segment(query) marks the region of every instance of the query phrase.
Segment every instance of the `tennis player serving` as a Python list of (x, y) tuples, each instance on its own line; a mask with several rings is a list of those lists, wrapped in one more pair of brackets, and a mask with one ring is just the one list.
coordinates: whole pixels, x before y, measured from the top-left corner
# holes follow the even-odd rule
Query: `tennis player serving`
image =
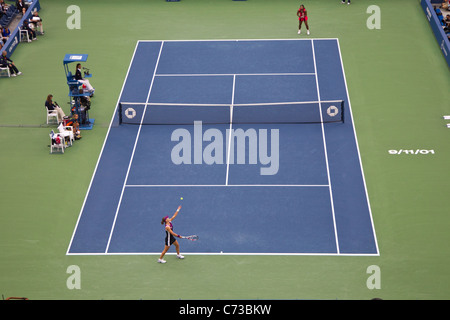
[(160, 263), (166, 263), (166, 262), (163, 258), (166, 253), (169, 249), (172, 244), (175, 245), (176, 250), (177, 254), (177, 258), (182, 259), (185, 257), (181, 255), (178, 241), (174, 238), (181, 238), (181, 235), (179, 235), (173, 232), (173, 228), (172, 221), (178, 214), (181, 208), (181, 206), (179, 206), (174, 214), (170, 219), (169, 216), (167, 216), (163, 217), (161, 223), (165, 225), (165, 234), (166, 232), (165, 241), (165, 246), (163, 251), (162, 252), (160, 257), (157, 262)]
[(304, 22), (307, 29), (307, 35), (311, 34), (310, 33), (308, 24), (307, 20), (308, 20), (307, 12), (303, 4), (302, 4), (298, 10), (297, 13), (297, 15), (299, 19), (299, 25), (298, 34), (301, 34), (301, 27), (303, 22)]

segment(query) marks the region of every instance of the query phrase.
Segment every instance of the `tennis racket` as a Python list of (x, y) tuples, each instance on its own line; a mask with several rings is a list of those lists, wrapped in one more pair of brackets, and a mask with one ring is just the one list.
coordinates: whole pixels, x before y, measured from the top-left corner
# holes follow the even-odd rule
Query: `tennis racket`
[(181, 236), (181, 238), (186, 239), (193, 241), (199, 240), (197, 239), (200, 238), (196, 235), (190, 235), (188, 236)]

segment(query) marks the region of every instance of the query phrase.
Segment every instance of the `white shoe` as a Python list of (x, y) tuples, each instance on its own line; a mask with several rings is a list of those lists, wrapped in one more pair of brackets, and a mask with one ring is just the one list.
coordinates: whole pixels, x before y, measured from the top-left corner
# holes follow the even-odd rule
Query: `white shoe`
[(9, 76), (13, 77), (16, 77), (16, 74), (12, 74)]
[(17, 75), (21, 75), (23, 73), (19, 71), (17, 74)]
[(179, 256), (177, 253), (177, 258), (180, 259), (184, 259), (184, 255), (183, 257), (180, 253)]
[(308, 29), (307, 31), (307, 35), (310, 35), (310, 31)]
[(298, 34), (301, 34), (301, 30), (298, 30)]
[(162, 259), (157, 259), (159, 260), (156, 262), (161, 263), (163, 264), (167, 262), (166, 261)]

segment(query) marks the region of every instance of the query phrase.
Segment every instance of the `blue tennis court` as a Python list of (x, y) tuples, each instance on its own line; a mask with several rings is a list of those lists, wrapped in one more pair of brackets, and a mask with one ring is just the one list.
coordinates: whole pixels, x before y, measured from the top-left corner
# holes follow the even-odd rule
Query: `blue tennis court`
[(378, 247), (356, 138), (338, 39), (300, 39), (293, 40), (143, 41), (137, 43), (110, 127), (68, 249), (67, 254), (160, 254), (164, 246), (164, 230), (160, 222), (163, 216), (172, 215), (181, 203), (182, 210), (174, 222), (174, 232), (185, 235), (198, 234), (200, 239), (195, 242), (180, 240), (182, 254), (201, 254), (360, 255), (379, 255)]

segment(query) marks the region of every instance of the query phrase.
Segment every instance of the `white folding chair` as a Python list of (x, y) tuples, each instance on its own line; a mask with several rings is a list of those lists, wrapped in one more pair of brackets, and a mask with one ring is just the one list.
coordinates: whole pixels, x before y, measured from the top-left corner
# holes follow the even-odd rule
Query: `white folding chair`
[(32, 42), (29, 37), (28, 30), (20, 28), (19, 29), (19, 41), (22, 42)]
[[(52, 136), (52, 133), (49, 134), (50, 138), (50, 153), (53, 153), (54, 149), (59, 150), (62, 152), (60, 153), (64, 153), (65, 145), (64, 137), (61, 135), (57, 133), (53, 135)], [(53, 138), (56, 138), (56, 136), (59, 136), (59, 143), (56, 143), (54, 140), (53, 142)]]
[(7, 77), (10, 77), (11, 76), (10, 73), (9, 67), (0, 67), (0, 74), (3, 76), (5, 73)]
[(68, 138), (68, 145), (72, 146), (74, 140), (73, 127), (71, 126), (63, 126), (62, 122), (58, 127), (59, 133), (65, 138), (63, 139)]
[(51, 119), (52, 121), (52, 118), (55, 118), (56, 119), (56, 123), (60, 122), (58, 120), (58, 115), (56, 110), (49, 110), (46, 106), (47, 116), (47, 123), (48, 125)]

